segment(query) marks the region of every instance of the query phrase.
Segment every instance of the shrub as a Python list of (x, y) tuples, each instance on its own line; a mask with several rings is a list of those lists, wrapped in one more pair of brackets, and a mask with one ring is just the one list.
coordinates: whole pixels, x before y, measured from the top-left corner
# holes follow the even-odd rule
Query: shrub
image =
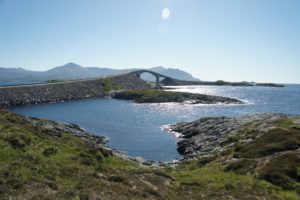
[(43, 155), (47, 157), (53, 155), (57, 153), (57, 149), (53, 147), (48, 148), (44, 149), (43, 154)]
[(257, 158), (274, 154), (275, 153), (282, 151), (291, 150), (295, 150), (299, 148), (300, 146), (300, 131), (292, 129), (293, 130), (289, 130), (278, 128), (269, 131), (259, 138), (256, 139), (252, 144), (245, 146), (236, 147), (235, 151), (236, 149), (235, 157), (242, 158)]
[(294, 153), (290, 153), (288, 154), (282, 155), (272, 159), (269, 162), (262, 170), (260, 173), (260, 178), (264, 179), (276, 185), (280, 186), (285, 189), (293, 189), (295, 185), (296, 182), (300, 181), (300, 176), (298, 168), (300, 165), (300, 158)]
[(25, 146), (30, 144), (31, 140), (31, 139), (23, 135), (15, 135), (11, 136), (7, 138), (7, 142), (14, 148), (21, 148), (25, 147)]

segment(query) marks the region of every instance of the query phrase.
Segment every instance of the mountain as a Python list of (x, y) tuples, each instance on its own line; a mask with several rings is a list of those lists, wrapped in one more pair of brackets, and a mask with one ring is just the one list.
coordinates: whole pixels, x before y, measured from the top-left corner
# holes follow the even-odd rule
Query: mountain
[[(96, 77), (114, 75), (124, 73), (131, 71), (137, 70), (139, 69), (126, 69), (120, 70), (107, 68), (93, 67), (83, 67), (75, 63), (70, 62), (64, 65), (53, 68), (47, 71), (40, 72), (34, 71), (26, 70), (22, 68), (0, 68), (0, 85), (6, 85), (13, 84), (11, 85), (44, 82), (55, 79), (64, 80), (68, 80), (90, 78), (94, 78)], [(184, 71), (177, 69), (169, 68), (165, 68), (160, 66), (147, 69), (164, 75), (172, 77), (177, 79), (194, 81), (199, 79), (194, 78), (192, 75)], [(142, 78), (147, 81), (154, 81), (154, 77), (149, 74), (143, 74)]]
[(120, 73), (119, 70), (111, 69), (107, 68), (89, 67), (83, 67), (77, 64), (71, 62), (66, 64), (62, 66), (56, 67), (45, 72), (47, 76), (52, 77), (52, 79), (64, 79), (62, 80), (76, 79), (91, 78), (108, 75), (112, 75)]

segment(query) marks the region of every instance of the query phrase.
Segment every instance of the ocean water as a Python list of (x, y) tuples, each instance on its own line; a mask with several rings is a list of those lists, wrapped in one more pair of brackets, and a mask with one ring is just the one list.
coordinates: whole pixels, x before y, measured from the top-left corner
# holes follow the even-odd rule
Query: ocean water
[(181, 158), (176, 149), (176, 137), (171, 133), (161, 130), (164, 125), (172, 124), (178, 122), (195, 120), (207, 116), (232, 116), (257, 113), (266, 112), (277, 112), (289, 114), (300, 114), (300, 85), (289, 85), (283, 88), (259, 87), (242, 87), (220, 86), (186, 86), (174, 87), (172, 90), (223, 96), (237, 98), (247, 102), (243, 105), (188, 105), (173, 103), (149, 104), (137, 104), (130, 101), (110, 99), (96, 99), (73, 101), (62, 103), (35, 105), (9, 108), (11, 111), (29, 116), (44, 118), (77, 124), (87, 130), (96, 134), (106, 136), (110, 139), (109, 146), (122, 151), (130, 155), (158, 161), (172, 161)]

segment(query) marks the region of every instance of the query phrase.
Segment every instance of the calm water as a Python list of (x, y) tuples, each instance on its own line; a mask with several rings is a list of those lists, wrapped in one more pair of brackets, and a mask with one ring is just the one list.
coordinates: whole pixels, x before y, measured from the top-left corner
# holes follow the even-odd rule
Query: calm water
[(12, 111), (30, 116), (45, 118), (78, 124), (85, 129), (96, 134), (107, 136), (110, 139), (109, 146), (123, 151), (132, 156), (137, 156), (149, 159), (163, 161), (171, 161), (180, 157), (176, 150), (176, 141), (174, 135), (161, 130), (161, 126), (182, 121), (191, 121), (206, 116), (228, 116), (248, 114), (262, 112), (278, 112), (292, 114), (300, 114), (300, 85), (289, 85), (284, 88), (250, 87), (192, 86), (176, 87), (178, 91), (184, 91), (231, 97), (241, 99), (249, 103), (245, 105), (185, 105), (172, 103), (160, 104), (136, 104), (128, 101), (109, 99), (99, 99), (75, 101), (64, 103), (37, 105), (11, 108)]

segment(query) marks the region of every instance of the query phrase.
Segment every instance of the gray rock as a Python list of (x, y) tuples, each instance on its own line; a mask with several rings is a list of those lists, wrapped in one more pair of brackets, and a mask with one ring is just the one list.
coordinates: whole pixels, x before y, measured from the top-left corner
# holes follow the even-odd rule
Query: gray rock
[[(269, 113), (265, 113), (261, 114), (249, 115), (244, 116), (230, 117), (225, 117), (203, 118), (192, 122), (180, 123), (168, 126), (168, 130), (173, 132), (177, 132), (181, 134), (177, 142), (178, 147), (177, 148), (178, 152), (183, 155), (187, 158), (193, 157), (195, 155), (204, 155), (214, 153), (219, 153), (227, 150), (227, 149), (234, 144), (230, 141), (240, 133), (241, 129), (251, 123), (251, 127), (254, 127), (256, 131), (262, 134), (266, 132), (272, 128), (272, 122), (279, 119), (283, 117), (287, 117), (288, 116), (283, 114)], [(254, 140), (249, 138), (248, 138), (238, 141), (244, 144), (249, 144)], [(256, 136), (259, 137), (259, 134)]]

